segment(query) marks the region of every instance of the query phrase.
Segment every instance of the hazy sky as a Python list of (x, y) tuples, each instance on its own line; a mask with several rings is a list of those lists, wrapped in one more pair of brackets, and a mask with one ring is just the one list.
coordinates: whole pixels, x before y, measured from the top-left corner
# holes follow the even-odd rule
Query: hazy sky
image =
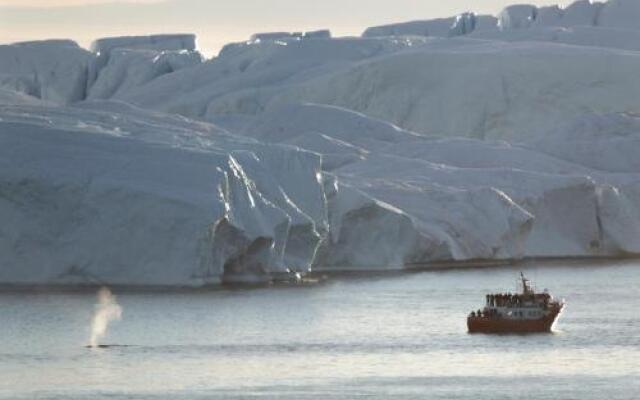
[[(359, 35), (366, 27), (380, 24), (420, 19), (444, 17), (467, 11), (495, 14), (506, 5), (518, 2), (514, 0), (278, 0), (0, 0), (0, 43), (47, 38), (69, 38), (77, 40), (82, 46), (88, 46), (93, 39), (106, 36), (180, 32), (192, 32), (197, 34), (199, 46), (211, 56), (225, 43), (247, 39), (252, 33), (273, 30), (299, 31), (328, 28), (336, 35)], [(557, 4), (558, 0), (531, 0), (535, 4)], [(561, 5), (568, 1), (560, 1)]]

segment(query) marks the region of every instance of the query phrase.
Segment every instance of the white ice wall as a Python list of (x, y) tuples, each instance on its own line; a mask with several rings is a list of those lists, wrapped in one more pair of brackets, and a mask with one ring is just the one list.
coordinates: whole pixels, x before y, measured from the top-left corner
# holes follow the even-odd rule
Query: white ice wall
[[(78, 108), (30, 106), (3, 106), (0, 111), (0, 217), (4, 222), (0, 228), (0, 281), (6, 283), (86, 283), (196, 285), (217, 282), (238, 275), (246, 279), (266, 280), (272, 274), (293, 266), (304, 271), (310, 267), (321, 234), (326, 228), (326, 207), (320, 181), (320, 161), (317, 155), (296, 149), (265, 145), (226, 133), (210, 125), (197, 123), (110, 103), (94, 103)], [(290, 244), (290, 231), (306, 232), (307, 240), (300, 245), (295, 236)]]
[(613, 27), (621, 29), (640, 29), (640, 2), (633, 0), (608, 0), (602, 8), (597, 21), (598, 25), (608, 27)]
[[(439, 261), (519, 258), (529, 256), (613, 256), (639, 253), (639, 198), (640, 90), (640, 31), (637, 27), (637, 1), (611, 1), (604, 4), (579, 1), (565, 8), (520, 6), (506, 8), (499, 19), (466, 13), (453, 18), (372, 28), (365, 38), (331, 38), (328, 32), (262, 35), (249, 42), (228, 44), (218, 57), (203, 64), (191, 35), (101, 39), (94, 45), (101, 58), (65, 40), (0, 46), (0, 219), (7, 222), (0, 227), (0, 282), (59, 283), (199, 284), (224, 280), (263, 280), (291, 269), (386, 269)], [(202, 120), (219, 121), (243, 136), (230, 133)]]
[(90, 67), (94, 59), (93, 54), (79, 47), (75, 42), (56, 40), (54, 41), (28, 42), (9, 45), (0, 45), (0, 87), (6, 89), (29, 95), (38, 99), (64, 104), (72, 103), (84, 99)]

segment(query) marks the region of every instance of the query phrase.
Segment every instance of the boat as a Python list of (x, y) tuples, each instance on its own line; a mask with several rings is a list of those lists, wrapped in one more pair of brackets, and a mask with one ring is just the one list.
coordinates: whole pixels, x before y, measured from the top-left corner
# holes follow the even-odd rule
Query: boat
[(471, 312), (467, 319), (468, 333), (540, 333), (551, 332), (553, 326), (565, 305), (564, 301), (555, 299), (546, 291), (538, 294), (521, 271), (522, 292), (514, 294), (510, 293), (490, 294), (486, 295), (486, 303), (483, 309)]

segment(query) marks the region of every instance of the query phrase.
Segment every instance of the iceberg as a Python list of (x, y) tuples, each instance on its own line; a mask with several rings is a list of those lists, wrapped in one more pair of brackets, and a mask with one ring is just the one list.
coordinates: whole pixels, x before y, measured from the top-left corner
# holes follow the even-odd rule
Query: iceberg
[[(418, 134), (346, 109), (325, 105), (303, 104), (269, 112), (256, 120), (242, 133), (268, 142), (286, 144), (302, 144), (308, 149), (319, 153), (330, 163), (324, 166), (336, 183), (327, 191), (331, 218), (329, 242), (321, 247), (319, 268), (355, 265), (378, 269), (383, 265), (425, 264), (438, 260), (509, 259), (527, 257), (581, 257), (608, 254), (600, 245), (603, 233), (600, 224), (607, 218), (599, 214), (602, 187), (618, 178), (573, 161), (565, 161), (562, 153), (545, 154), (544, 141), (528, 146), (474, 139), (445, 138)], [(395, 233), (403, 238), (397, 241), (386, 238), (384, 232), (396, 226), (404, 227)], [(364, 233), (367, 219), (376, 227), (373, 239)], [(567, 149), (553, 133), (549, 135), (556, 140), (548, 148)], [(377, 253), (355, 251), (350, 255), (347, 249), (368, 247)], [(367, 265), (366, 258), (370, 256), (381, 264)], [(388, 215), (389, 210), (397, 210), (400, 215)], [(378, 237), (381, 243), (368, 242)], [(627, 123), (627, 132), (635, 129)], [(614, 124), (602, 122), (615, 130)]]
[(3, 106), (0, 112), (0, 214), (5, 222), (0, 230), (2, 254), (0, 262), (0, 281), (6, 283), (64, 283), (148, 285), (198, 285), (220, 282), (241, 272), (249, 279), (266, 279), (271, 273), (286, 271), (285, 264), (309, 269), (312, 255), (286, 248), (291, 231), (306, 232), (312, 251), (325, 227), (325, 204), (319, 180), (320, 162), (318, 155), (291, 148), (273, 147), (227, 133), (211, 125), (148, 112), (125, 105), (97, 102), (74, 108), (31, 106)]
[(555, 4), (554, 6), (542, 7), (537, 9), (536, 15), (534, 19), (531, 24), (532, 27), (549, 26), (563, 26), (565, 21), (563, 20), (564, 14), (564, 10)]
[(262, 33), (247, 41), (227, 44), (216, 58), (204, 61), (191, 34), (98, 39), (90, 52), (70, 41), (56, 40), (0, 46), (0, 219), (0, 283), (47, 284), (200, 285), (243, 282), (266, 282), (288, 274), (315, 271), (404, 269), (434, 265), (546, 257), (614, 257), (640, 254), (640, 162), (636, 161), (640, 143), (640, 80), (640, 30), (637, 26), (637, 1), (622, 0), (597, 3), (582, 0), (565, 7), (509, 6), (497, 17), (464, 13), (454, 17), (369, 28), (362, 37), (332, 37), (329, 31)]
[(107, 64), (100, 70), (95, 81), (90, 85), (87, 95), (87, 99), (108, 99), (121, 96), (123, 92), (149, 82), (160, 76), (202, 63), (203, 59), (200, 53), (186, 50), (170, 51), (141, 50), (133, 49), (115, 49), (110, 52)]
[(417, 36), (450, 37), (478, 33), (509, 38), (513, 35), (519, 36), (523, 34), (515, 32), (547, 27), (579, 28), (592, 27), (611, 28), (621, 30), (640, 30), (640, 4), (634, 0), (611, 0), (604, 2), (585, 0), (578, 0), (563, 8), (557, 5), (539, 7), (528, 4), (517, 4), (505, 7), (496, 17), (489, 15), (477, 15), (471, 12), (460, 14), (453, 17), (428, 20), (421, 20), (371, 27), (365, 30), (362, 37), (401, 36)]
[(97, 39), (91, 45), (91, 51), (96, 54), (102, 61), (100, 62), (103, 66), (109, 58), (112, 51), (116, 49), (138, 49), (162, 51), (178, 51), (182, 50), (189, 51), (196, 51), (196, 36), (192, 34), (170, 34), (168, 35), (132, 36), (113, 37)]
[(367, 28), (362, 35), (364, 37), (407, 36), (414, 36), (449, 37), (465, 35), (477, 30), (478, 31), (493, 30), (497, 29), (498, 18), (488, 15), (477, 15), (471, 12), (460, 14), (454, 17), (429, 20), (420, 20)]
[(26, 42), (9, 45), (0, 45), (0, 88), (29, 95), (37, 99), (63, 104), (70, 104), (84, 99), (86, 92), (90, 71), (94, 57), (92, 53), (79, 47), (75, 42), (67, 40), (47, 40), (49, 41)]
[(613, 27), (621, 29), (640, 29), (640, 2), (633, 0), (608, 0), (602, 7), (597, 19), (598, 26)]
[(381, 26), (368, 28), (363, 34), (363, 37), (373, 37), (396, 36), (405, 35), (447, 37), (450, 35), (450, 31), (456, 22), (456, 18), (454, 17), (423, 21), (414, 21), (405, 23)]
[(538, 15), (538, 8), (533, 5), (521, 4), (523, 5), (515, 5), (509, 6), (502, 10), (498, 17), (498, 26), (501, 30), (520, 29), (531, 27)]
[(603, 3), (599, 2), (593, 2), (589, 0), (578, 0), (569, 5), (566, 9), (563, 10), (562, 25), (567, 27), (580, 26), (587, 26), (598, 25), (600, 13), (602, 9)]

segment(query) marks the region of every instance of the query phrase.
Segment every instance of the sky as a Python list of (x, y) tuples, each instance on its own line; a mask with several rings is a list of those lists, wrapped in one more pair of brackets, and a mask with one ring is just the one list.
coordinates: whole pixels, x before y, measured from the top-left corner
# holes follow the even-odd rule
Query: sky
[[(246, 40), (252, 33), (268, 31), (302, 31), (329, 28), (335, 36), (359, 35), (366, 27), (389, 23), (451, 16), (466, 11), (481, 13), (497, 14), (504, 6), (518, 2), (514, 0), (0, 0), (0, 43), (53, 38), (67, 38), (75, 40), (85, 47), (89, 46), (91, 41), (99, 37), (161, 33), (197, 33), (199, 48), (208, 56), (214, 55), (226, 43)], [(567, 1), (549, 0), (532, 0), (528, 2), (540, 5), (558, 4), (566, 5)]]

